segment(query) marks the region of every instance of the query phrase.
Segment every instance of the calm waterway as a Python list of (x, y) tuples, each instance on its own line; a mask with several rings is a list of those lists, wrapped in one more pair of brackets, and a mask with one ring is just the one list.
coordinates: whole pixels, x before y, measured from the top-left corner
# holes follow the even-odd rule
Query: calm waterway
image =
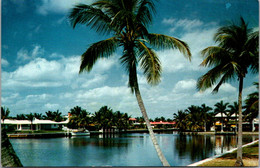
[[(62, 138), (44, 139), (10, 139), (13, 146), (23, 165), (26, 166), (102, 166), (161, 166), (161, 162), (158, 158), (149, 136), (149, 134), (135, 133), (131, 134), (115, 135), (114, 137), (104, 138), (100, 135), (88, 137)], [(226, 151), (236, 147), (236, 136), (204, 135), (192, 135), (164, 134), (156, 134), (156, 136), (163, 152), (171, 166), (185, 166), (190, 164)], [(259, 135), (243, 135), (243, 144), (248, 143), (257, 139)]]

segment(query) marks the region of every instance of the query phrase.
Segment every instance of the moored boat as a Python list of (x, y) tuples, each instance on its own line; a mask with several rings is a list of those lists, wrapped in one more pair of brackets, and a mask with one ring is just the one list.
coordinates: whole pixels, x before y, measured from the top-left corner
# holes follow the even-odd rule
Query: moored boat
[(76, 129), (78, 130), (73, 130), (70, 132), (72, 136), (89, 136), (90, 134), (91, 133), (87, 130), (80, 130)]

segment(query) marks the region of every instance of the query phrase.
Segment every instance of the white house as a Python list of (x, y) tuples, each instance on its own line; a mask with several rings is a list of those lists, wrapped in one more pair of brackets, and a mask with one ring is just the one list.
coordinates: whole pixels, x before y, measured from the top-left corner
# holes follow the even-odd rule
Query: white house
[[(58, 122), (53, 121), (49, 120), (40, 120), (35, 118), (32, 122), (33, 128), (33, 130), (49, 130), (58, 129), (60, 125), (61, 128), (63, 124), (64, 125), (68, 124), (69, 120), (68, 118), (66, 121)], [(1, 122), (2, 123), (6, 125), (6, 126), (11, 125), (16, 125), (16, 130), (30, 130), (31, 128), (31, 121), (29, 120), (20, 120), (6, 119), (5, 118), (4, 123), (2, 119)]]

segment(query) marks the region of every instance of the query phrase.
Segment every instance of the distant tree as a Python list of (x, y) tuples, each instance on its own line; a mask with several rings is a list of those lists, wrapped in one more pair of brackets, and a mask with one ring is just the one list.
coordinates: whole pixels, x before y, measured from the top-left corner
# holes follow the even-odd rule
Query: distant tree
[(25, 115), (23, 114), (17, 114), (16, 119), (19, 120), (26, 120), (27, 119)]
[(43, 119), (43, 115), (40, 113), (34, 113), (34, 117), (40, 120)]
[(204, 122), (203, 118), (204, 118), (203, 114), (201, 112), (201, 108), (198, 106), (191, 105), (191, 106), (186, 109), (186, 110), (184, 111), (188, 113), (187, 120), (186, 119), (187, 123), (187, 124), (190, 130), (195, 131), (197, 131), (203, 128)]
[(214, 123), (214, 115), (215, 114), (211, 113), (212, 108), (208, 106), (207, 106), (204, 104), (203, 103), (200, 107), (200, 111), (202, 116), (202, 118), (201, 118), (205, 124), (205, 132), (207, 129), (207, 125), (209, 125), (211, 127)]
[(238, 109), (239, 107), (237, 102), (233, 102), (233, 106), (232, 104), (228, 105), (229, 110), (228, 108), (227, 110), (227, 114), (228, 120), (230, 119), (233, 114), (235, 114), (235, 124), (237, 128), (237, 121)]
[(33, 121), (35, 117), (34, 116), (31, 112), (30, 114), (26, 114), (26, 118), (31, 122), (31, 130), (33, 130)]
[(256, 117), (259, 116), (259, 90), (258, 92), (259, 88), (259, 84), (258, 82), (254, 82), (255, 87), (256, 85), (257, 91), (249, 94), (244, 102), (245, 102), (245, 106), (243, 108), (245, 109), (243, 113), (245, 116), (245, 120), (250, 121), (248, 122), (252, 123), (254, 118), (258, 118)]
[(71, 116), (72, 115), (74, 115), (79, 116), (84, 109), (80, 108), (82, 107), (76, 106), (74, 108), (70, 109)]
[(179, 130), (181, 132), (185, 131), (187, 128), (187, 120), (188, 114), (182, 110), (178, 110), (178, 112), (173, 114), (173, 121), (177, 122), (176, 123), (176, 126)]
[(215, 107), (214, 111), (215, 115), (219, 113), (221, 113), (221, 124), (222, 122), (221, 132), (223, 132), (224, 119), (223, 114), (227, 115), (228, 110), (227, 107), (229, 104), (230, 103), (224, 103), (222, 99), (221, 101), (217, 103), (214, 105)]
[(1, 106), (1, 118), (3, 122), (4, 125), (4, 120), (8, 118), (10, 113), (10, 112), (9, 108), (6, 108)]

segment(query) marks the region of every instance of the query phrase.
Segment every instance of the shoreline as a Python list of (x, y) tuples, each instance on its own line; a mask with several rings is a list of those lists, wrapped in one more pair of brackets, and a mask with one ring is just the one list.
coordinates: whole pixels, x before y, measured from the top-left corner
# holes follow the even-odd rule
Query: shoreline
[[(7, 133), (8, 137), (11, 138), (52, 138), (69, 137), (71, 136), (70, 133), (66, 132), (56, 131), (58, 132), (37, 133), (31, 132), (33, 133), (25, 133), (21, 132), (17, 133)], [(131, 130), (127, 130), (122, 132), (107, 132), (105, 133), (97, 131), (90, 131), (90, 137), (91, 135), (108, 134), (116, 134), (135, 133), (149, 133), (147, 129), (135, 129)], [(236, 134), (228, 132), (220, 133), (221, 132), (214, 133), (216, 132), (182, 132), (181, 134), (188, 135), (236, 135)], [(176, 135), (180, 134), (174, 129), (153, 129), (154, 133), (160, 133), (158, 134), (164, 133)], [(243, 132), (243, 135), (259, 135), (259, 132)], [(176, 134), (173, 134), (173, 131), (176, 131)]]
[[(217, 158), (221, 157), (225, 155), (233, 152), (237, 150), (237, 148), (234, 148), (224, 153), (218, 155), (212, 156), (214, 157), (207, 158), (197, 162), (193, 163), (189, 165), (186, 166), (198, 166), (202, 165), (202, 164), (213, 160)], [(255, 140), (255, 141), (249, 143), (242, 146), (242, 148), (250, 146), (258, 142), (259, 142), (259, 140)]]

